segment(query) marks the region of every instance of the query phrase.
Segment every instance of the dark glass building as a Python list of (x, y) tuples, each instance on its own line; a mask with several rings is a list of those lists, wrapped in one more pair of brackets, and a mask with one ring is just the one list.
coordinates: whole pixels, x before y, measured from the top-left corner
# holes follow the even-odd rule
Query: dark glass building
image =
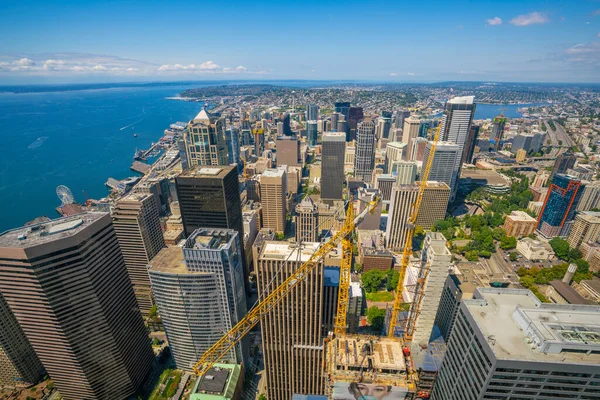
[(477, 142), (478, 137), (481, 126), (477, 125), (471, 125), (468, 135), (465, 141), (465, 146), (463, 150), (462, 163), (472, 163), (474, 152), (475, 146)]
[(573, 168), (576, 162), (576, 157), (569, 151), (559, 155), (556, 160), (552, 169), (551, 178), (558, 174), (562, 174), (566, 173), (567, 169)]
[(349, 133), (346, 139), (347, 141), (356, 140), (356, 131), (358, 123), (364, 118), (364, 115), (362, 107), (350, 107), (348, 113), (349, 114), (347, 119), (349, 127)]
[(324, 201), (331, 200), (341, 200), (342, 198), (344, 179), (344, 163), (345, 159), (346, 135), (342, 132), (323, 133), (322, 144), (322, 170), (327, 172), (321, 176), (321, 197)]
[(335, 112), (343, 114), (345, 118), (345, 120), (349, 120), (349, 116), (350, 102), (335, 102), (334, 107), (335, 105)]
[(544, 236), (548, 238), (565, 235), (561, 233), (565, 224), (573, 220), (575, 215), (577, 205), (583, 191), (583, 186), (580, 180), (568, 175), (560, 174), (556, 174), (547, 194), (546, 199), (538, 220), (537, 230)]

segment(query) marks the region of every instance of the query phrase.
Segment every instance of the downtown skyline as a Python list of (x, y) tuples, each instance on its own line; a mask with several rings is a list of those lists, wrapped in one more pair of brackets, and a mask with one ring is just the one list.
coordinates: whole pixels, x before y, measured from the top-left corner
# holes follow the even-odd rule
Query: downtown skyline
[(329, 79), (399, 82), (469, 81), (546, 82), (600, 82), (600, 2), (581, 0), (576, 2), (548, 1), (480, 1), (476, 3), (456, 3), (430, 1), (425, 4), (404, 4), (388, 2), (362, 3), (351, 1), (341, 6), (332, 2), (310, 2), (297, 6), (267, 2), (231, 2), (225, 13), (221, 5), (180, 2), (173, 4), (146, 4), (135, 0), (118, 5), (95, 1), (86, 4), (43, 2), (36, 0), (27, 3), (3, 4), (0, 16), (0, 84), (121, 82), (129, 81), (226, 80)]

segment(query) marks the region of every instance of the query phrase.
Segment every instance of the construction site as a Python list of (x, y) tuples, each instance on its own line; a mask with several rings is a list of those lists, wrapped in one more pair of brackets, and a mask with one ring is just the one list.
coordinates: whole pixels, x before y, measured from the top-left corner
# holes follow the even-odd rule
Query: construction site
[[(433, 233), (426, 237), (426, 248), (418, 258), (413, 256), (413, 240), (417, 220), (433, 159), (431, 156), (423, 167), (418, 193), (406, 225), (406, 240), (402, 253), (396, 255), (400, 261), (398, 281), (393, 306), (386, 316), (386, 336), (360, 335), (347, 334), (350, 289), (353, 266), (353, 242), (356, 235), (355, 228), (379, 205), (381, 198), (374, 194), (357, 217), (353, 200), (346, 202), (346, 217), (342, 227), (314, 249), (288, 277), (270, 292), (264, 292), (259, 300), (245, 317), (211, 347), (194, 366), (194, 372), (201, 378), (227, 354), (230, 349), (286, 299), (289, 294), (318, 268), (329, 254), (341, 245), (342, 253), (339, 269), (339, 286), (333, 332), (329, 333), (323, 344), (323, 360), (322, 373), (326, 379), (325, 393), (329, 398), (337, 400), (384, 399), (428, 399), (440, 364), (444, 345), (439, 339), (429, 343), (435, 312), (429, 305), (438, 301), (447, 271), (445, 264), (451, 262), (445, 239), (439, 234)], [(440, 134), (438, 128), (433, 141), (433, 154)], [(431, 266), (434, 261), (443, 267), (431, 272)]]

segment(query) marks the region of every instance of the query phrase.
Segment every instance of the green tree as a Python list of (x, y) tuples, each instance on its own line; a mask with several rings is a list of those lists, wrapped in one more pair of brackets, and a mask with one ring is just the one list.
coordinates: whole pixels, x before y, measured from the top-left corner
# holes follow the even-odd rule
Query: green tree
[(507, 250), (516, 248), (517, 242), (516, 238), (512, 236), (506, 236), (501, 239), (500, 246), (502, 249)]
[(267, 400), (267, 396), (263, 393), (261, 393), (258, 398), (258, 400)]
[(479, 256), (477, 251), (476, 250), (472, 250), (465, 253), (465, 256), (467, 260), (472, 262), (477, 261), (479, 260)]
[(573, 261), (578, 260), (582, 258), (582, 254), (580, 250), (575, 248), (576, 249), (570, 249), (569, 251), (569, 255), (568, 257), (570, 261)]
[(399, 272), (393, 269), (391, 269), (386, 272), (386, 289), (389, 291), (395, 290), (398, 284), (399, 276)]
[(506, 233), (503, 228), (499, 227), (493, 228), (492, 235), (495, 240), (502, 240), (505, 236), (506, 238)]
[(357, 273), (361, 273), (363, 270), (363, 266), (359, 263), (355, 263), (354, 266), (354, 271)]
[(517, 260), (518, 256), (516, 252), (511, 252), (509, 255), (509, 256), (510, 261), (514, 261), (513, 262)]
[(567, 241), (563, 239), (556, 237), (548, 241), (551, 246), (556, 256), (561, 259), (569, 261), (569, 245)]
[(151, 319), (155, 319), (157, 316), (157, 305), (155, 304), (153, 304), (149, 312), (148, 317)]
[(369, 324), (374, 331), (379, 332), (383, 329), (384, 324), (385, 320), (385, 313), (386, 313), (385, 309), (381, 309), (376, 306), (371, 306), (367, 311), (367, 319)]
[(374, 293), (378, 291), (382, 285), (386, 277), (385, 273), (383, 271), (375, 270), (371, 270), (366, 272), (361, 275), (361, 281), (364, 288), (366, 292)]

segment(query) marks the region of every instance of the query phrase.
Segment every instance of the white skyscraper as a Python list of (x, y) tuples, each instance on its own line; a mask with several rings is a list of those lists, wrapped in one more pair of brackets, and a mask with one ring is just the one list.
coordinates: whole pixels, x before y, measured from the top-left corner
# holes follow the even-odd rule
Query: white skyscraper
[[(460, 153), (460, 150), (458, 145), (451, 142), (438, 142), (436, 148), (435, 155), (428, 179), (430, 180), (447, 183), (451, 190), (451, 200), (452, 198), (452, 189), (453, 185), (457, 185), (458, 175), (456, 171), (457, 165), (456, 160)], [(423, 165), (426, 165), (430, 156), (433, 143), (431, 141), (426, 145)]]
[[(206, 229), (202, 228), (193, 232), (182, 247), (171, 247), (163, 249), (152, 261), (148, 270), (154, 296), (177, 368), (189, 371), (206, 350), (239, 321), (247, 312), (245, 296), (241, 246), (238, 233), (228, 229)], [(243, 360), (241, 343), (229, 352), (224, 361), (238, 363)]]
[(402, 185), (412, 184), (415, 182), (417, 173), (417, 166), (416, 162), (412, 161), (396, 161), (392, 163), (391, 171), (389, 173), (397, 177), (396, 183)]
[(473, 118), (475, 110), (474, 96), (465, 96), (461, 97), (455, 97), (449, 100), (446, 104), (443, 116), (442, 116), (439, 141), (448, 141), (454, 143), (458, 146), (458, 152), (456, 156), (455, 165), (453, 172), (452, 184), (450, 185), (451, 191), (451, 201), (455, 198), (458, 185), (458, 179), (462, 165), (463, 153)]
[(402, 138), (402, 142), (407, 144), (408, 153), (407, 155), (407, 159), (412, 159), (412, 148), (411, 144), (413, 143), (413, 139), (417, 138), (419, 134), (420, 120), (412, 116), (404, 120), (403, 134)]

